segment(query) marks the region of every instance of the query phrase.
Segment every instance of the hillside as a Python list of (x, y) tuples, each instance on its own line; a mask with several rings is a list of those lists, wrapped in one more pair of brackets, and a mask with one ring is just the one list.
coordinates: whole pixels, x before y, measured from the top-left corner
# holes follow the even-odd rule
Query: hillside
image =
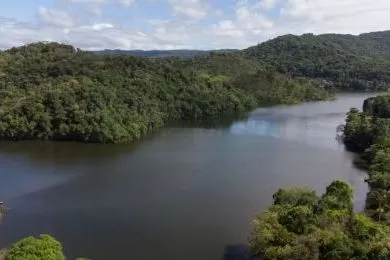
[(331, 82), (337, 87), (361, 90), (369, 89), (371, 90), (387, 88), (390, 81), (390, 31), (363, 34), (358, 36), (347, 35), (329, 34), (320, 35), (306, 34), (301, 36), (289, 35), (281, 36), (274, 39), (249, 48), (242, 51), (244, 57), (254, 60), (283, 73), (289, 73), (294, 76), (301, 76), (313, 78), (325, 79)]
[[(238, 74), (245, 69), (249, 71), (256, 71), (259, 67), (290, 74), (294, 77), (305, 77), (318, 79), (323, 83), (342, 89), (361, 90), (381, 90), (389, 88), (390, 80), (390, 31), (382, 31), (358, 35), (326, 34), (320, 35), (306, 34), (301, 36), (289, 35), (284, 35), (241, 51), (231, 49), (210, 51), (188, 50), (151, 51), (129, 50), (105, 50), (98, 53), (103, 54), (130, 55), (152, 58), (163, 58), (167, 60), (176, 59), (174, 63), (180, 68), (184, 66), (185, 68), (210, 71), (210, 69), (226, 74)], [(242, 66), (231, 65), (233, 60), (238, 62)]]
[(320, 100), (330, 97), (325, 91), (309, 81), (297, 81), (285, 76), (259, 71), (261, 77), (249, 87), (234, 83), (238, 75), (231, 76), (175, 66), (175, 60), (149, 59), (124, 55), (99, 55), (94, 53), (81, 51), (71, 46), (54, 43), (37, 43), (0, 52), (0, 139), (22, 140), (27, 139), (60, 140), (69, 140), (87, 142), (125, 142), (135, 140), (160, 127), (168, 120), (206, 120), (218, 118), (224, 114), (242, 113), (263, 102), (282, 103), (293, 103), (310, 100)]
[(174, 57), (178, 57), (185, 58), (197, 56), (207, 55), (211, 53), (229, 53), (238, 51), (233, 49), (211, 50), (115, 50), (105, 49), (107, 50), (97, 51), (95, 53), (102, 54), (128, 55), (140, 57), (157, 58)]

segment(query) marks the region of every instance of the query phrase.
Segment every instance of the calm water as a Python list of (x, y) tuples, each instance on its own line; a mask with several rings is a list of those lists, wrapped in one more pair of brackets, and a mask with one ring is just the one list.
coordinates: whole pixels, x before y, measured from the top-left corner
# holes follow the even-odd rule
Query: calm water
[(80, 256), (95, 259), (128, 259), (137, 260), (162, 259), (173, 260), (177, 259), (198, 260), (229, 259), (228, 255), (244, 244), (250, 231), (249, 224), (252, 218), (271, 203), (273, 193), (279, 188), (306, 185), (321, 193), (333, 179), (348, 180), (355, 188), (357, 210), (362, 208), (367, 188), (364, 182), (365, 173), (353, 167), (353, 157), (335, 138), (337, 126), (344, 121), (346, 111), (351, 107), (360, 107), (367, 94), (340, 94), (337, 101), (257, 109), (245, 120), (233, 122), (230, 126), (210, 129), (184, 127), (165, 128), (158, 134), (135, 145), (89, 145), (73, 143), (44, 143), (38, 142), (0, 143), (0, 199), (6, 201), (10, 209), (0, 229), (0, 247), (7, 246), (18, 239), (32, 234), (49, 233), (61, 240), (70, 259)]

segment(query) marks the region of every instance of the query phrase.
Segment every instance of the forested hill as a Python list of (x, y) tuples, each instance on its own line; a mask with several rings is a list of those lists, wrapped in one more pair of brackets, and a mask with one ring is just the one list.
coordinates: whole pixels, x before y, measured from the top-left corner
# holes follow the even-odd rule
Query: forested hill
[(301, 36), (286, 35), (241, 51), (215, 52), (183, 58), (179, 57), (170, 57), (151, 59), (118, 53), (105, 54), (82, 51), (71, 46), (54, 43), (37, 43), (0, 52), (0, 139), (34, 139), (71, 140), (91, 142), (123, 142), (137, 139), (171, 120), (202, 120), (219, 117), (224, 114), (244, 112), (255, 106), (271, 103), (293, 103), (330, 98), (323, 87), (328, 86), (361, 90), (387, 89), (390, 85), (390, 32), (377, 32), (358, 36), (329, 34), (316, 36), (309, 34)]
[(245, 59), (256, 63), (255, 67), (259, 66), (284, 73), (288, 73), (294, 77), (307, 77), (319, 80), (326, 85), (330, 85), (341, 89), (364, 90), (381, 90), (390, 88), (390, 31), (383, 31), (363, 34), (356, 36), (352, 35), (332, 34), (315, 35), (311, 34), (305, 34), (301, 36), (289, 35), (284, 35), (244, 50), (235, 50), (231, 49), (210, 51), (188, 50), (151, 51), (129, 50), (104, 50), (97, 53), (104, 54), (131, 55), (152, 58), (164, 58), (169, 60), (173, 57), (186, 59), (180, 66), (190, 67), (192, 61), (195, 68), (202, 67), (202, 62), (207, 66), (215, 62), (215, 54), (232, 55), (231, 59), (235, 59), (239, 54)]
[(283, 73), (289, 73), (295, 76), (302, 76), (314, 78), (324, 79), (337, 87), (362, 90), (386, 88), (390, 81), (390, 31), (363, 34), (358, 36), (349, 35), (327, 34), (316, 36), (312, 34), (306, 34), (301, 36), (289, 35), (281, 36), (242, 51), (243, 54), (246, 58), (255, 60), (264, 64)]
[[(322, 100), (330, 96), (314, 82), (303, 79), (293, 79), (276, 72), (253, 69), (245, 78), (250, 80), (245, 82), (240, 80), (241, 73), (227, 75), (215, 69), (221, 66), (218, 62), (208, 70), (201, 71), (193, 64), (183, 68), (173, 60), (149, 59), (124, 55), (101, 55), (76, 49), (71, 46), (54, 43), (37, 43), (0, 52), (0, 139), (21, 140), (25, 139), (68, 140), (88, 142), (123, 142), (135, 140), (160, 127), (168, 120), (205, 120), (216, 118), (228, 113), (239, 113), (264, 103), (293, 103), (311, 100)], [(232, 69), (237, 71), (240, 65), (235, 58), (229, 58), (232, 62)]]
[(101, 54), (108, 54), (125, 55), (129, 55), (141, 57), (155, 58), (176, 57), (180, 57), (184, 58), (188, 57), (201, 56), (207, 55), (211, 53), (229, 53), (239, 51), (234, 49), (208, 50), (152, 50), (129, 50), (109, 49), (105, 49), (107, 50), (96, 51), (96, 53)]

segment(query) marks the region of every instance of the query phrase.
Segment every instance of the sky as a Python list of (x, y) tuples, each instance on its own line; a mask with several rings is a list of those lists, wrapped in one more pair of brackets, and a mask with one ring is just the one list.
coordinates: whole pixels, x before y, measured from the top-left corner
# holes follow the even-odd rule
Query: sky
[(200, 49), (245, 48), (283, 34), (324, 33), (341, 33), (356, 34), (373, 31), (390, 30), (390, 0), (0, 0), (0, 50), (40, 41), (54, 41), (69, 44), (82, 49), (90, 50), (113, 49)]

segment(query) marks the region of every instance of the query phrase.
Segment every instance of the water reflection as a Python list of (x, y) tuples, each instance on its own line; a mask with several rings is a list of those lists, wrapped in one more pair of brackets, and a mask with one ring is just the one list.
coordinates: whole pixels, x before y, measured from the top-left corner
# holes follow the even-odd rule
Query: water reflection
[(233, 134), (242, 135), (249, 135), (268, 136), (278, 138), (280, 137), (280, 134), (278, 126), (278, 122), (273, 120), (267, 119), (263, 119), (260, 118), (256, 119), (251, 119), (247, 121), (236, 123), (230, 128), (230, 132)]

